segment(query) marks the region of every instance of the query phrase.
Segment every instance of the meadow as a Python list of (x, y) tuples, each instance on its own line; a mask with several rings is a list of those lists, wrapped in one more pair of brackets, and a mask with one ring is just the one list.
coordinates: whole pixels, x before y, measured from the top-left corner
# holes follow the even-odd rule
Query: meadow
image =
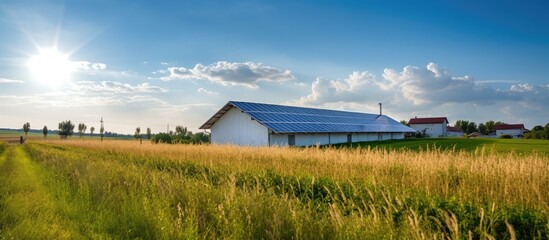
[(32, 141), (22, 145), (9, 145), (0, 142), (0, 239), (54, 238), (189, 239), (380, 239), (549, 239), (549, 156), (542, 152), (549, 146), (549, 142), (512, 142), (478, 144), (474, 149), (450, 144), (444, 146), (419, 143), (405, 146), (409, 141), (356, 147), (260, 148), (211, 145), (174, 145), (142, 143), (135, 141), (96, 141), (75, 139), (67, 140)]

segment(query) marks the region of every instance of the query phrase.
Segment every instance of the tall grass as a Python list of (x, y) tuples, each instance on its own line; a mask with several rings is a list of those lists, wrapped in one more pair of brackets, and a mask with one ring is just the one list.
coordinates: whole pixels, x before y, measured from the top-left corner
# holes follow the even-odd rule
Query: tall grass
[[(520, 157), (513, 153), (500, 154), (488, 149), (479, 149), (475, 152), (447, 151), (436, 149), (391, 151), (367, 148), (345, 149), (321, 148), (253, 148), (229, 146), (195, 145), (154, 145), (131, 142), (64, 141), (57, 143), (30, 143), (24, 149), (37, 167), (27, 172), (39, 172), (42, 184), (62, 219), (71, 219), (78, 226), (64, 229), (68, 236), (89, 236), (95, 238), (276, 238), (348, 239), (353, 238), (511, 238), (511, 237), (548, 239), (549, 181), (549, 157), (533, 154)], [(0, 223), (0, 236), (15, 227)]]

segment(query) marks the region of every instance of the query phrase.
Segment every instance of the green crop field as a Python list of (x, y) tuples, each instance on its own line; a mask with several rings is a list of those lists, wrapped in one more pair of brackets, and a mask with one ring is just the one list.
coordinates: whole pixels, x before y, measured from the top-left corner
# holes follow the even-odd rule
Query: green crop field
[(365, 143), (360, 147), (259, 148), (212, 145), (174, 145), (142, 143), (135, 141), (84, 141), (78, 140), (32, 141), (22, 145), (10, 145), (0, 142), (0, 239), (74, 239), (87, 238), (112, 239), (423, 239), (549, 239), (549, 155), (543, 154), (548, 144), (542, 141), (443, 139), (391, 142)]
[(509, 139), (487, 138), (473, 138), (469, 139), (465, 138), (437, 138), (433, 139), (419, 139), (399, 140), (381, 141), (365, 142), (349, 144), (341, 144), (336, 147), (365, 147), (395, 149), (423, 150), (436, 148), (444, 150), (457, 150), (472, 151), (481, 150), (492, 151), (502, 153), (506, 153), (529, 154), (536, 153), (544, 155), (549, 155), (549, 141), (545, 140), (523, 139)]

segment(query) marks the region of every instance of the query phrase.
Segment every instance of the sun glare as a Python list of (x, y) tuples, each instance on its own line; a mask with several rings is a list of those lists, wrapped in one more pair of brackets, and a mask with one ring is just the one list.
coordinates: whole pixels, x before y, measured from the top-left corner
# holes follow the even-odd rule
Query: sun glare
[(49, 84), (57, 85), (64, 82), (70, 80), (70, 76), (74, 68), (74, 64), (68, 59), (68, 54), (64, 54), (59, 52), (55, 47), (51, 47), (53, 48), (40, 49), (38, 54), (31, 57), (28, 62), (27, 65), (36, 80)]

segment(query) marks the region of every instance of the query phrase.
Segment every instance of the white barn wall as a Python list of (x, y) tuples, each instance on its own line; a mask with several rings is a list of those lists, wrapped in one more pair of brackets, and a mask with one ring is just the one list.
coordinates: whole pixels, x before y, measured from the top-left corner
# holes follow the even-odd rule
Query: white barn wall
[(372, 141), (377, 141), (379, 139), (378, 134), (379, 133), (358, 133), (356, 137), (356, 141), (355, 142)]
[(250, 116), (242, 112), (236, 108), (232, 108), (219, 119), (211, 128), (211, 139), (212, 143), (221, 144), (230, 144), (256, 146), (266, 146), (269, 144), (268, 140), (268, 129), (256, 121), (252, 120)]
[(502, 130), (496, 130), (496, 134), (497, 136), (504, 135), (510, 135), (514, 137), (512, 138), (518, 138), (520, 134), (521, 135), (525, 135), (524, 134), (522, 129), (506, 129)]
[(448, 137), (463, 137), (463, 132), (458, 132), (448, 131), (447, 134)]
[[(317, 144), (322, 145), (342, 143), (347, 143), (347, 133), (333, 133), (325, 134), (295, 134), (295, 142), (296, 146), (312, 146)], [(352, 142), (376, 141), (381, 140), (387, 140), (404, 139), (405, 137), (404, 133), (352, 133)], [(288, 138), (289, 134), (271, 134), (270, 138), (271, 146), (277, 145), (278, 146), (288, 146)]]
[(442, 124), (410, 124), (410, 127), (422, 133), (423, 130), (426, 129), (426, 134), (430, 134), (430, 137), (434, 137), (447, 136), (446, 129), (446, 123)]
[(330, 144), (329, 141), (330, 138), (328, 134), (296, 134), (296, 146), (309, 146), (319, 144), (321, 145)]
[(287, 146), (288, 144), (288, 135), (286, 134), (271, 134), (270, 137), (270, 145), (273, 146)]

